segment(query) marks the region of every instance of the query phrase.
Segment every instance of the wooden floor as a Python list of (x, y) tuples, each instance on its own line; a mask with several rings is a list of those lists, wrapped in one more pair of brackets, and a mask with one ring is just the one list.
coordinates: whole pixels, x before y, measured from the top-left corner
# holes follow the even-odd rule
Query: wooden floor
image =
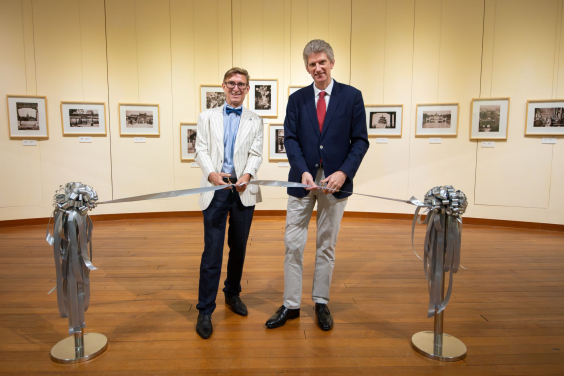
[[(302, 315), (279, 329), (267, 330), (263, 324), (282, 302), (284, 248), (283, 244), (284, 218), (257, 217), (253, 223), (244, 273), (242, 298), (249, 308), (249, 317), (240, 317), (227, 310), (220, 298), (213, 317), (214, 333), (209, 340), (201, 340), (195, 332), (199, 261), (203, 246), (203, 224), (196, 218), (96, 222), (94, 230), (94, 265), (99, 269), (92, 273), (92, 303), (86, 315), (87, 330), (106, 334), (110, 347), (101, 357), (82, 365), (58, 365), (49, 360), (49, 352), (53, 345), (67, 336), (67, 320), (58, 316), (55, 294), (46, 295), (55, 283), (52, 250), (45, 241), (45, 227), (37, 226), (0, 229), (0, 374), (51, 375), (82, 373), (111, 375), (210, 374), (281, 374), (454, 375), (564, 375), (564, 233), (474, 226), (464, 226), (462, 263), (467, 268), (456, 275), (452, 300), (446, 311), (445, 332), (460, 338), (468, 347), (467, 359), (454, 363), (441, 363), (421, 357), (410, 346), (410, 336), (419, 331), (432, 329), (432, 319), (426, 319), (427, 289), (421, 262), (410, 249), (410, 222), (398, 220), (344, 219), (340, 233), (329, 307), (336, 322), (332, 331), (323, 333), (316, 325), (311, 297), (315, 236), (313, 227), (306, 247)], [(422, 245), (423, 226), (418, 226), (417, 244)]]

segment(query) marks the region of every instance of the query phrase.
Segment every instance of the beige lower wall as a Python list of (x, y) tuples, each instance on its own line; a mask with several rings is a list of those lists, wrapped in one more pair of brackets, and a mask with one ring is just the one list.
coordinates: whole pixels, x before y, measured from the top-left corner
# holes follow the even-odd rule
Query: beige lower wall
[[(265, 135), (269, 135), (267, 123), (283, 123), (289, 85), (309, 85), (311, 80), (304, 68), (301, 52), (308, 39), (324, 38), (334, 46), (336, 61), (333, 78), (361, 89), (366, 104), (404, 104), (402, 138), (390, 138), (388, 144), (376, 144), (374, 139), (354, 182), (357, 192), (400, 198), (421, 197), (432, 186), (450, 184), (464, 191), (471, 200), (467, 215), (473, 217), (564, 224), (564, 140), (559, 138), (556, 145), (542, 145), (540, 138), (524, 137), (526, 100), (564, 98), (564, 69), (562, 27), (563, 0), (227, 0), (51, 0), (0, 0), (0, 94), (47, 95), (50, 137), (34, 147), (23, 147), (21, 140), (9, 139), (6, 105), (0, 107), (0, 173), (0, 220), (46, 217), (51, 213), (51, 197), (60, 184), (78, 180), (94, 186), (102, 200), (198, 186), (201, 171), (180, 160), (180, 122), (195, 122), (199, 111), (199, 85), (221, 83), (224, 72), (233, 65), (246, 67), (253, 78), (277, 78), (279, 83), (278, 119), (265, 119)], [(472, 98), (511, 97), (509, 138), (492, 149), (482, 149), (479, 142), (469, 140), (470, 104)], [(109, 126), (107, 137), (94, 137), (92, 144), (79, 144), (77, 137), (62, 137), (59, 106), (61, 101), (105, 101)], [(418, 103), (456, 102), (460, 104), (459, 134), (457, 138), (444, 138), (441, 145), (430, 145), (427, 138), (414, 137), (415, 110)], [(118, 103), (159, 103), (162, 134), (142, 145), (119, 135)], [(98, 206), (95, 214), (199, 210), (196, 196), (173, 199)], [(348, 211), (408, 213), (414, 208), (404, 204), (352, 196), (347, 206)], [(287, 196), (284, 189), (266, 187), (257, 210), (285, 210)], [(286, 180), (288, 169), (268, 160), (268, 141), (266, 137), (260, 179)]]

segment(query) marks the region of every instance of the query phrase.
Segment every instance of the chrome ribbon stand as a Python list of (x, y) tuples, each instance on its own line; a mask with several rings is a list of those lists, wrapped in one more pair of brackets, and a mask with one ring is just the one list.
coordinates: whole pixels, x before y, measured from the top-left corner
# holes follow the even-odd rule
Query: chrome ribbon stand
[[(412, 228), (412, 246), (413, 244), (413, 235), (416, 221), (427, 225), (424, 247), (424, 269), (426, 278), (428, 282), (429, 294), (428, 317), (434, 316), (434, 331), (425, 331), (414, 334), (412, 338), (412, 346), (418, 353), (435, 360), (452, 362), (465, 359), (467, 349), (463, 342), (443, 332), (444, 311), (450, 299), (453, 283), (453, 274), (457, 272), (460, 265), (460, 259), (462, 220), (461, 216), (465, 212), (467, 205), (466, 197), (462, 191), (456, 191), (452, 186), (434, 187), (425, 195), (424, 206), (418, 206), (414, 216)], [(422, 223), (418, 217), (421, 207), (428, 207), (426, 220)], [(445, 274), (449, 272), (449, 280), (448, 289), (445, 296)]]
[(77, 363), (91, 360), (106, 351), (108, 340), (103, 334), (93, 333), (84, 333), (83, 330), (86, 326), (84, 313), (88, 310), (90, 299), (90, 287), (89, 274), (91, 270), (97, 270), (91, 262), (92, 256), (92, 222), (87, 212), (95, 207), (98, 199), (96, 192), (90, 187), (81, 183), (66, 183), (65, 187), (61, 186), (54, 197), (54, 236), (50, 232), (50, 219), (46, 237), (47, 242), (53, 246), (56, 270), (56, 285), (50, 292), (56, 289), (59, 313), (62, 318), (68, 318), (69, 324), (69, 332), (72, 336), (57, 343), (51, 350), (51, 359), (58, 363)]

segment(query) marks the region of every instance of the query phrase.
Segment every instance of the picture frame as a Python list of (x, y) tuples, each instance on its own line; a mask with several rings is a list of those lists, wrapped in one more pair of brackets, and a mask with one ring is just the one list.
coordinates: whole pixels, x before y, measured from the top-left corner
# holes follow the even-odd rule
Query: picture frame
[(225, 102), (226, 96), (224, 91), (221, 85), (200, 85), (200, 112), (204, 112), (205, 110), (213, 108), (222, 106)]
[(288, 86), (288, 97), (292, 94), (300, 89), (305, 87), (306, 86), (301, 86), (292, 85)]
[(47, 100), (46, 96), (16, 95), (6, 95), (7, 104), (8, 124), (10, 138), (20, 139), (24, 138), (31, 139), (45, 139), (49, 137), (48, 124), (48, 119)]
[(120, 136), (149, 136), (160, 137), (160, 113), (158, 104), (143, 104), (121, 103), (118, 104), (119, 122)]
[(191, 162), (195, 161), (195, 147), (197, 132), (197, 123), (180, 123), (180, 132), (181, 162)]
[(288, 161), (286, 151), (284, 145), (284, 123), (273, 123), (269, 125), (269, 162), (281, 162)]
[(459, 103), (439, 103), (437, 104), (417, 104), (416, 111), (416, 125), (415, 137), (457, 137), (458, 133), (459, 113)]
[(383, 105), (365, 105), (366, 119), (368, 137), (402, 137), (403, 113), (403, 104), (393, 104), (387, 105), (381, 104)]
[(564, 100), (528, 100), (526, 106), (525, 136), (564, 136)]
[(507, 140), (509, 120), (509, 116), (510, 98), (475, 98), (471, 100), (470, 123), (470, 140), (480, 140), (484, 139), (501, 140)]
[(64, 136), (106, 136), (107, 132), (106, 109), (105, 102), (83, 102), (61, 101), (60, 105), (61, 113), (61, 119), (62, 131)]
[(250, 79), (250, 86), (248, 96), (248, 108), (264, 118), (278, 118), (278, 79)]

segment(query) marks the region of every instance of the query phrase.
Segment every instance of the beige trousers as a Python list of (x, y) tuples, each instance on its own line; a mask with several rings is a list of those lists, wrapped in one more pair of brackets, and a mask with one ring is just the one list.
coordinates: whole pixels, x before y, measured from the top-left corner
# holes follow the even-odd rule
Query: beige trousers
[[(329, 294), (335, 258), (335, 248), (341, 221), (348, 198), (338, 199), (331, 194), (326, 195), (320, 190), (313, 190), (305, 198), (288, 197), (287, 214), (285, 233), (285, 258), (284, 269), (285, 277), (284, 306), (290, 309), (300, 308), (302, 289), (303, 255), (307, 237), (309, 223), (316, 201), (317, 203), (317, 227), (316, 258), (312, 294), (312, 298), (315, 303), (327, 304), (329, 300)], [(320, 168), (315, 179), (316, 185), (326, 177)]]

